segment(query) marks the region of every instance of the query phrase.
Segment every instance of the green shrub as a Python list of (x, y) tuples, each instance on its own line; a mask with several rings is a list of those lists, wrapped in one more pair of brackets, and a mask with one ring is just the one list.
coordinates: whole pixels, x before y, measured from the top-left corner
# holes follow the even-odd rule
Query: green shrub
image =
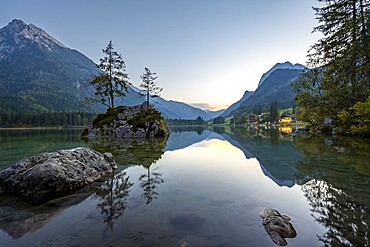
[(341, 111), (338, 115), (338, 131), (341, 133), (350, 134), (355, 135), (370, 136), (370, 95), (365, 102), (358, 102), (352, 107), (347, 110)]

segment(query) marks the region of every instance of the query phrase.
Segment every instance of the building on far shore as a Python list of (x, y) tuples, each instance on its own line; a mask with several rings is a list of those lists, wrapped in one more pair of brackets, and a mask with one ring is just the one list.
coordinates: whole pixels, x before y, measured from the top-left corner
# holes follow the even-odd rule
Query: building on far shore
[(283, 124), (292, 123), (296, 122), (295, 116), (294, 115), (284, 114), (282, 115), (281, 116), (279, 120), (279, 123)]

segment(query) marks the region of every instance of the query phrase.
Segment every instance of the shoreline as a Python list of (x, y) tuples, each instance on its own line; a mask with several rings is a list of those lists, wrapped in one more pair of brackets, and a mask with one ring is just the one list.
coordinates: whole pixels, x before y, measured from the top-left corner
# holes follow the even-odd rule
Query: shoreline
[(51, 126), (49, 127), (0, 127), (0, 131), (3, 130), (41, 130), (58, 129), (82, 129), (86, 127), (87, 126), (74, 126), (66, 127), (58, 126), (60, 127), (54, 126), (56, 127)]

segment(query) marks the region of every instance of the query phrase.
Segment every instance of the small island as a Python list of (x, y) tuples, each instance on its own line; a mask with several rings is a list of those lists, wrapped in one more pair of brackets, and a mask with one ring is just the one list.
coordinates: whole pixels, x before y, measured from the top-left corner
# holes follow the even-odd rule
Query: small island
[(99, 138), (147, 138), (168, 136), (170, 132), (165, 120), (160, 113), (154, 108), (146, 103), (139, 105), (130, 107), (124, 106), (119, 106), (114, 108), (110, 108), (104, 113), (97, 115), (90, 128), (85, 128), (81, 135), (82, 138), (92, 139)]

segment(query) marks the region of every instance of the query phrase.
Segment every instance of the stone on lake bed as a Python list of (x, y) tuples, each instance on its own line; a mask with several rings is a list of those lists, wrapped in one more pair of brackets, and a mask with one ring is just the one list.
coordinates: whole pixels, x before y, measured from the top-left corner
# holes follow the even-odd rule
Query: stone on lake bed
[(170, 224), (181, 230), (195, 230), (201, 227), (205, 221), (205, 219), (198, 216), (194, 214), (185, 214), (176, 217), (170, 220)]
[(0, 186), (3, 190), (20, 195), (32, 201), (41, 201), (72, 193), (85, 186), (107, 175), (112, 174), (117, 167), (112, 154), (108, 153), (101, 154), (88, 148), (80, 147), (67, 150), (61, 150), (51, 153), (42, 153), (35, 156), (29, 157), (18, 162), (12, 166), (0, 172)]
[(266, 231), (269, 235), (273, 242), (279, 246), (283, 246), (287, 245), (287, 240), (286, 242), (285, 238), (293, 238), (297, 236), (297, 234), (293, 226), (290, 222), (291, 219), (288, 216), (280, 214), (277, 210), (269, 208), (265, 208), (260, 212), (260, 216), (262, 219), (262, 223)]

